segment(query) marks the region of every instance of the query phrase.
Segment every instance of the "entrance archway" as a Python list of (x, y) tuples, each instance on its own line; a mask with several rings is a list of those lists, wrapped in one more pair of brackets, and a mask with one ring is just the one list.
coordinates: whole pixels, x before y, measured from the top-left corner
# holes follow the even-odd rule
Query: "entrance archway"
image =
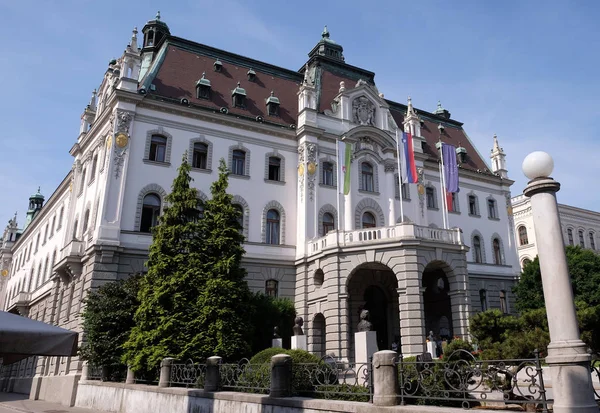
[(396, 275), (387, 266), (376, 263), (366, 263), (356, 268), (351, 274), (347, 283), (349, 320), (350, 326), (348, 330), (350, 334), (350, 356), (354, 357), (354, 335), (358, 330), (357, 326), (360, 320), (360, 312), (364, 309), (369, 310), (373, 329), (377, 334), (378, 350), (390, 349), (395, 337), (400, 337), (399, 310)]
[(422, 280), (424, 313), (426, 337), (431, 331), (436, 338), (444, 339), (448, 339), (453, 336), (452, 315), (451, 298), (449, 294), (450, 286), (446, 272), (444, 269), (445, 264), (440, 262), (432, 262), (424, 269)]

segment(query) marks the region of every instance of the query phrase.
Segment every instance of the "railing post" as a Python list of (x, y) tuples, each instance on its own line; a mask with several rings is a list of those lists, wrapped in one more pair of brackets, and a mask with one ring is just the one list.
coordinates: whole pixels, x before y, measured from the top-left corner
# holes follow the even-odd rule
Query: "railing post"
[(270, 393), (270, 397), (288, 397), (291, 395), (292, 373), (292, 360), (291, 356), (284, 354), (279, 354), (271, 357), (271, 374)]
[(207, 359), (206, 364), (206, 371), (204, 389), (205, 391), (212, 392), (218, 391), (220, 386), (220, 367), (222, 362), (222, 358), (218, 356), (212, 356)]
[(534, 353), (535, 357), (536, 369), (540, 383), (540, 395), (543, 403), (542, 410), (543, 413), (548, 413), (546, 394), (543, 377), (543, 371), (540, 358), (539, 357), (539, 350), (535, 348)]
[(172, 366), (174, 362), (174, 358), (166, 358), (161, 361), (160, 368), (160, 373), (158, 387), (168, 387), (170, 382)]
[(128, 366), (127, 369), (126, 381), (124, 382), (127, 384), (134, 384), (135, 382), (135, 373), (131, 367), (132, 366)]
[(400, 394), (400, 405), (404, 406), (406, 403), (404, 399), (404, 372), (403, 357), (402, 353), (400, 353), (398, 358), (399, 362), (399, 383), (398, 390)]
[(82, 365), (82, 370), (81, 377), (80, 379), (84, 381), (89, 379), (89, 363), (86, 361), (84, 361)]
[(392, 406), (397, 404), (398, 374), (397, 367), (395, 361), (398, 355), (395, 351), (385, 350), (374, 353), (372, 365), (373, 383), (373, 404), (377, 406)]

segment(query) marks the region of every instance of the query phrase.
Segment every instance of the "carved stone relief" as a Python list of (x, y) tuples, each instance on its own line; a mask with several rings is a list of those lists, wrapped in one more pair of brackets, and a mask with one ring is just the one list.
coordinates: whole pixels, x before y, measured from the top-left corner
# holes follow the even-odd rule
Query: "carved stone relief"
[(307, 161), (308, 183), (309, 198), (312, 202), (314, 198), (315, 184), (317, 172), (317, 145), (313, 143), (306, 143), (307, 151)]
[(115, 136), (121, 138), (114, 147), (114, 157), (115, 179), (117, 179), (121, 176), (121, 172), (124, 164), (126, 154), (127, 154), (129, 136), (128, 133), (133, 117), (131, 113), (123, 111), (117, 111), (115, 131)]
[(417, 172), (418, 178), (418, 188), (419, 206), (422, 218), (424, 218), (425, 214), (425, 197), (424, 174), (424, 169), (422, 168), (418, 168)]
[(361, 96), (353, 100), (352, 105), (353, 122), (354, 122), (360, 125), (375, 125), (375, 106), (369, 99), (364, 96)]
[(298, 175), (299, 189), (300, 201), (303, 202), (304, 190), (304, 186), (305, 164), (305, 146), (301, 144), (298, 148)]

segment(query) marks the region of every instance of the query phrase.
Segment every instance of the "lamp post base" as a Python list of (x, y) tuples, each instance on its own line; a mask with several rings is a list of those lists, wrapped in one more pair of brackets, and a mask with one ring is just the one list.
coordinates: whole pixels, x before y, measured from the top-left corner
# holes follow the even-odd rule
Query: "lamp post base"
[(591, 356), (588, 352), (586, 344), (580, 340), (570, 340), (566, 341), (551, 342), (548, 347), (548, 355), (545, 361), (549, 364), (552, 383), (552, 389), (555, 402), (552, 409), (556, 413), (572, 413), (577, 412), (584, 413), (598, 413), (598, 406), (594, 399), (594, 395), (590, 373), (590, 366)]

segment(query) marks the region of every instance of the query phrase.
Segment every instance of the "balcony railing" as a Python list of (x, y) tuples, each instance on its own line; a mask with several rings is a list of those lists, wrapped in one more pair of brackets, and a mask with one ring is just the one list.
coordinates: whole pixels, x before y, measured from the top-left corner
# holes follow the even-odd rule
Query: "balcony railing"
[(404, 240), (417, 239), (457, 245), (462, 244), (461, 234), (459, 229), (443, 229), (420, 226), (408, 223), (394, 225), (390, 227), (383, 227), (353, 230), (351, 231), (332, 231), (323, 237), (309, 241), (307, 247), (307, 255), (313, 255), (327, 248), (353, 246), (363, 244), (387, 243)]

